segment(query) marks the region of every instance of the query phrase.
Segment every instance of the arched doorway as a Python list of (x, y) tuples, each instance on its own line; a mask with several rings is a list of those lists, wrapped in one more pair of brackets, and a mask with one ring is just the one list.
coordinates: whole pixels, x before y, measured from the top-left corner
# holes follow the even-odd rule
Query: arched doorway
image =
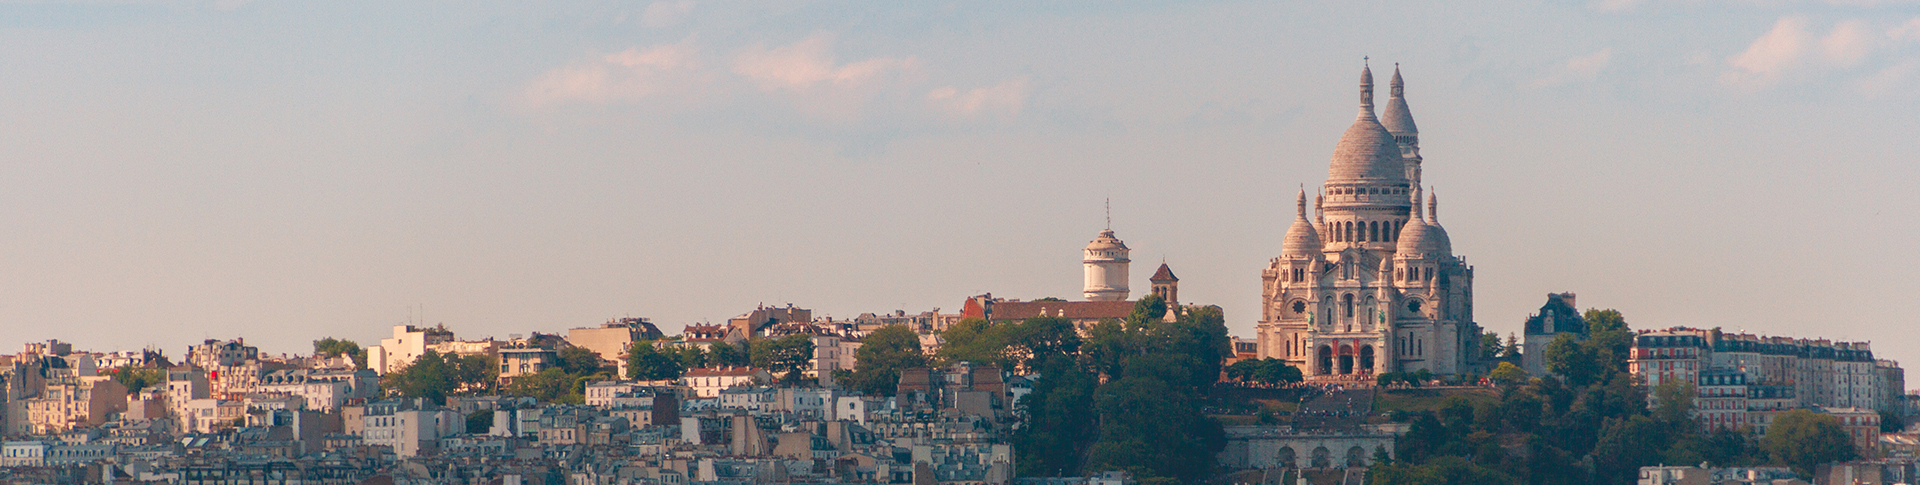
[(1297, 467), (1297, 460), (1295, 450), (1289, 446), (1284, 446), (1279, 450), (1276, 462), (1280, 467), (1289, 468), (1293, 468)]
[(1332, 374), (1333, 370), (1333, 351), (1331, 347), (1326, 345), (1321, 345), (1317, 351), (1317, 358), (1318, 362), (1316, 375), (1322, 375)]
[(1339, 348), (1338, 364), (1339, 374), (1345, 375), (1354, 373), (1354, 350), (1352, 346), (1343, 344)]
[(1367, 345), (1360, 348), (1359, 371), (1363, 374), (1371, 374), (1375, 364), (1375, 353), (1373, 345)]
[(1310, 466), (1314, 468), (1331, 468), (1330, 450), (1323, 446), (1313, 449)]
[(1361, 467), (1365, 466), (1366, 454), (1363, 448), (1357, 446), (1353, 446), (1346, 452), (1346, 467)]

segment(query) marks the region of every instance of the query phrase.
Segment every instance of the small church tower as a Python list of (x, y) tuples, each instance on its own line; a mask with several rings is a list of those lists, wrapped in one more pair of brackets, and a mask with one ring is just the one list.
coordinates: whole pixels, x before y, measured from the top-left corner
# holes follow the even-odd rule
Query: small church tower
[(1173, 274), (1168, 265), (1163, 262), (1150, 279), (1151, 287), (1151, 293), (1165, 301), (1168, 308), (1173, 308), (1178, 306), (1177, 293), (1178, 278)]

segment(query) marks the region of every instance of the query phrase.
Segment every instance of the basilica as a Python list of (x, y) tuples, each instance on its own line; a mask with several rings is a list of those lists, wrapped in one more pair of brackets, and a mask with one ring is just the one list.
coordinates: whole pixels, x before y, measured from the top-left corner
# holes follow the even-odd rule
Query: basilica
[(1417, 130), (1405, 99), (1403, 81), (1396, 65), (1386, 108), (1376, 117), (1370, 68), (1362, 68), (1359, 114), (1334, 147), (1328, 176), (1309, 211), (1304, 189), (1296, 200), (1296, 216), (1284, 237), (1281, 252), (1263, 272), (1261, 320), (1257, 324), (1259, 355), (1288, 361), (1312, 380), (1369, 379), (1374, 373), (1427, 371), (1441, 375), (1477, 372), (1479, 330), (1472, 313), (1472, 268), (1452, 253), (1449, 238), (1438, 217), (1437, 197), (1421, 189), (1422, 160)]

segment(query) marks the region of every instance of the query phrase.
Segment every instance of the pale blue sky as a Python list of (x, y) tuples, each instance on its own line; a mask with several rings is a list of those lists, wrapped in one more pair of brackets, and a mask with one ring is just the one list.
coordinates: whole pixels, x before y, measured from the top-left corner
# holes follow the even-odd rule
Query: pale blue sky
[(1920, 5), (1913, 2), (1630, 1), (1372, 3), (980, 2), (259, 2), (0, 2), (0, 234), (0, 352), (52, 337), (100, 351), (156, 345), (175, 355), (198, 339), (244, 337), (271, 352), (302, 352), (323, 335), (374, 341), (417, 306), (466, 337), (561, 330), (627, 315), (650, 317), (668, 330), (787, 301), (839, 318), (898, 309), (956, 311), (968, 295), (1078, 297), (1080, 248), (1102, 227), (1101, 200), (1112, 197), (1115, 230), (1134, 249), (1136, 289), (1164, 257), (1182, 278), (1183, 300), (1223, 305), (1236, 334), (1248, 335), (1257, 316), (1259, 272), (1277, 252), (1297, 188), (1321, 183), (1333, 144), (1353, 118), (1361, 56), (1371, 56), (1382, 76), (1402, 62), (1443, 224), (1476, 271), (1477, 320), (1492, 331), (1512, 333), (1548, 292), (1577, 291), (1581, 306), (1620, 308), (1636, 327), (1697, 326), (1873, 341), (1880, 356), (1913, 361), (1920, 349), (1906, 305), (1920, 292), (1919, 216)]

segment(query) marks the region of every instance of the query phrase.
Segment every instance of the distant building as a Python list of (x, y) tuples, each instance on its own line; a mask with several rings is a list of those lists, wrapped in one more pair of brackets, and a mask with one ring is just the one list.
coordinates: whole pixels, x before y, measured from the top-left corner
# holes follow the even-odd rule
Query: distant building
[(475, 341), (456, 341), (454, 334), (443, 325), (435, 327), (417, 327), (410, 325), (395, 325), (393, 329), (393, 337), (381, 340), (380, 345), (366, 347), (367, 367), (381, 375), (402, 369), (430, 350), (443, 355), (451, 354), (496, 356), (498, 349), (504, 346), (504, 342), (497, 341), (491, 338)]
[(1716, 468), (1703, 468), (1692, 466), (1649, 466), (1640, 468), (1637, 485), (1810, 485), (1805, 481), (1800, 479), (1792, 470), (1782, 467)]
[(569, 329), (566, 339), (569, 343), (598, 353), (606, 363), (616, 366), (621, 376), (626, 374), (626, 357), (628, 348), (635, 342), (657, 340), (663, 337), (662, 332), (650, 322), (643, 318), (618, 318), (609, 321), (597, 327)]
[(768, 307), (763, 305), (745, 314), (729, 319), (727, 324), (730, 331), (737, 331), (744, 336), (758, 336), (767, 328), (777, 325), (796, 322), (801, 323), (807, 323), (813, 321), (812, 310), (797, 308), (790, 303), (785, 307)]
[(682, 385), (692, 389), (696, 398), (714, 398), (720, 396), (722, 390), (738, 386), (744, 386), (773, 381), (772, 377), (766, 370), (752, 367), (712, 367), (691, 369), (684, 373), (680, 380)]
[(1549, 294), (1546, 302), (1536, 314), (1532, 315), (1525, 321), (1522, 360), (1522, 368), (1531, 375), (1542, 376), (1549, 374), (1546, 361), (1546, 347), (1560, 335), (1571, 335), (1575, 338), (1583, 340), (1588, 336), (1587, 324), (1576, 306), (1576, 294), (1569, 292)]
[(1643, 330), (1635, 337), (1628, 363), (1630, 373), (1651, 388), (1676, 381), (1696, 388), (1699, 395), (1695, 412), (1706, 427), (1752, 427), (1762, 432), (1782, 413), (1794, 409), (1815, 408), (1838, 412), (1853, 408), (1894, 412), (1905, 410), (1903, 371), (1895, 361), (1875, 359), (1868, 342), (1836, 342), (1823, 339), (1800, 339), (1724, 333), (1719, 330), (1678, 327), (1656, 331)]
[[(994, 297), (991, 293), (968, 297), (957, 317), (961, 319), (981, 319), (991, 321), (1016, 322), (1035, 317), (1056, 317), (1070, 320), (1078, 332), (1084, 335), (1095, 325), (1104, 320), (1126, 318), (1139, 302), (1127, 299), (1131, 292), (1128, 283), (1130, 249), (1110, 229), (1103, 231), (1082, 250), (1085, 281), (1083, 292), (1086, 301), (1068, 301), (1054, 298), (1026, 301)], [(1166, 303), (1168, 311), (1164, 318), (1170, 322), (1179, 315), (1178, 279), (1167, 264), (1162, 263), (1150, 279), (1150, 293), (1159, 297)]]

